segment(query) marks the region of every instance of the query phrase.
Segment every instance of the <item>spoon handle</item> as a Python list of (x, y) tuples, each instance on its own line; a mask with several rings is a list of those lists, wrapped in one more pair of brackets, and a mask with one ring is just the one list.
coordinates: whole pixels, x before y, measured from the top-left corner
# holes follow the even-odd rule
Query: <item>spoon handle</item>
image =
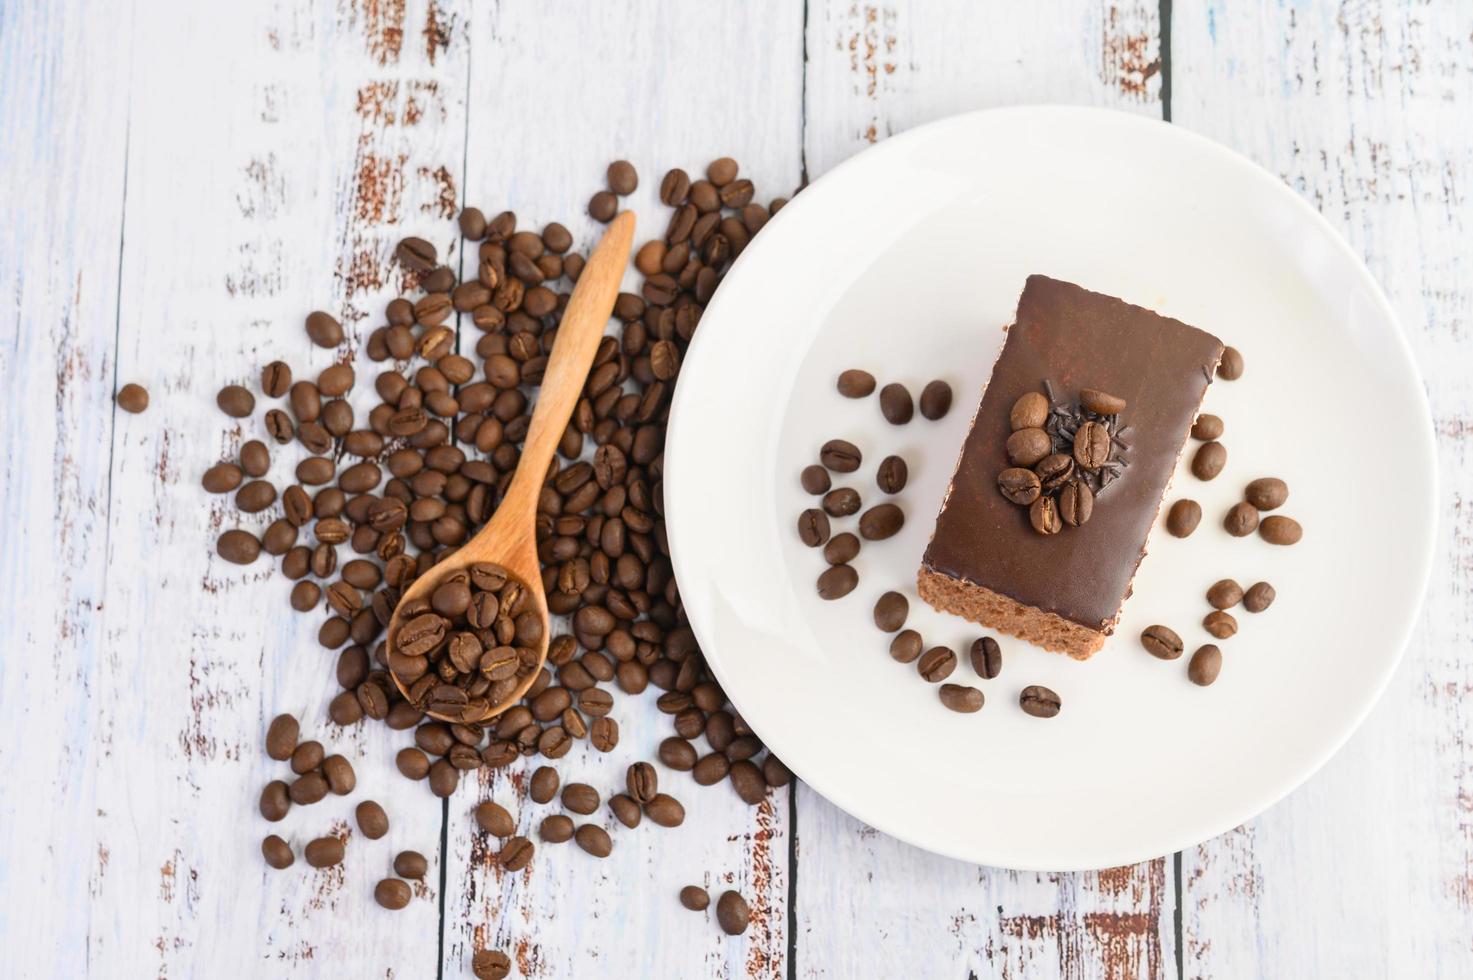
[(614, 218), (583, 268), (558, 327), (515, 476), (503, 503), (529, 499), (534, 505), (554, 453), (584, 387), (599, 344), (613, 309), (627, 264), (635, 226), (635, 214), (626, 210)]

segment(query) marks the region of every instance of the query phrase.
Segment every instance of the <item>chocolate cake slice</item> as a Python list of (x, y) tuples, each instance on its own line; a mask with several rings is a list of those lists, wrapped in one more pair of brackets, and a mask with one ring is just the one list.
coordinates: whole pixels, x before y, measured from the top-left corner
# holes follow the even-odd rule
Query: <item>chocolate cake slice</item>
[[(1224, 347), (1216, 337), (1179, 321), (1063, 281), (1036, 275), (1028, 277), (1011, 327), (965, 441), (918, 575), (918, 594), (933, 606), (1081, 660), (1097, 652), (1117, 623), (1179, 456)], [(1042, 392), (1048, 404), (1046, 458), (1020, 468), (1018, 439), (1010, 460), (1011, 412), (1019, 397)], [(1030, 499), (1028, 486), (1001, 491), (998, 478), (1005, 470), (1031, 484), (1019, 468), (1042, 472), (1042, 490)], [(1087, 421), (1098, 454), (1101, 430), (1108, 435), (1108, 455), (1102, 463), (1086, 446), (1077, 456), (1073, 438)], [(1114, 414), (1098, 413), (1100, 391), (1125, 404)], [(1048, 483), (1066, 464), (1074, 467), (1063, 481)]]

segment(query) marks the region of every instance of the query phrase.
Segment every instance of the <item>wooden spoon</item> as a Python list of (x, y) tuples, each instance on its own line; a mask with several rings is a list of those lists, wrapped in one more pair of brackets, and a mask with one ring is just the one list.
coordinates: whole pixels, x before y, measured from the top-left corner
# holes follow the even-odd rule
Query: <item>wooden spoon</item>
[[(488, 523), (474, 537), (415, 580), (401, 598), (388, 627), (388, 649), (393, 650), (402, 621), (400, 612), (413, 600), (426, 599), (447, 575), (477, 563), (492, 562), (503, 566), (521, 581), (543, 626), (537, 669), (529, 672), (509, 697), (486, 713), (482, 720), (492, 717), (521, 700), (546, 661), (550, 637), (549, 616), (535, 537), (536, 507), (555, 451), (581, 394), (616, 299), (627, 263), (635, 226), (635, 214), (625, 211), (613, 220), (582, 270), (558, 327), (556, 338), (546, 367), (518, 466), (505, 494)], [(432, 717), (451, 722), (471, 720), (428, 712)], [(393, 681), (407, 697), (407, 689), (397, 674)]]

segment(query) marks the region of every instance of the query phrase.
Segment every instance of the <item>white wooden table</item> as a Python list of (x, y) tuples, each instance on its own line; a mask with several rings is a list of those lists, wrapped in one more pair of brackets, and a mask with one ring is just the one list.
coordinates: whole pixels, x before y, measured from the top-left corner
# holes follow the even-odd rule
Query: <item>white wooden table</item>
[[(553, 977), (1468, 977), (1473, 969), (1473, 424), (1473, 4), (1427, 0), (1266, 3), (1206, 0), (1055, 0), (975, 2), (812, 0), (472, 4), (468, 0), (0, 1), (0, 750), (0, 973), (16, 977), (465, 976), (474, 947), (507, 947), (525, 975)], [(767, 197), (784, 193), (886, 135), (961, 109), (1035, 101), (1085, 102), (1168, 119), (1237, 148), (1281, 176), (1339, 227), (1389, 291), (1421, 362), (1441, 445), (1442, 550), (1421, 626), (1402, 669), (1362, 730), (1321, 774), (1266, 815), (1216, 840), (1136, 867), (1069, 876), (1004, 873), (933, 857), (871, 831), (801, 786), (752, 811), (726, 790), (680, 785), (690, 818), (675, 832), (644, 826), (600, 864), (568, 846), (541, 850), (529, 873), (501, 876), (476, 841), (468, 811), (477, 799), (520, 800), (520, 772), (467, 782), (446, 805), (393, 773), (391, 735), (379, 725), (334, 731), (316, 722), (334, 685), (311, 618), (290, 613), (279, 573), (224, 564), (206, 547), (228, 512), (197, 487), (202, 467), (240, 442), (211, 404), (215, 390), (275, 356), (322, 367), (329, 353), (308, 348), (299, 323), (316, 306), (343, 311), (361, 340), (388, 294), (388, 246), (411, 231), (451, 246), (451, 217), (464, 202), (569, 224), (585, 245), (593, 229), (580, 210), (611, 158), (632, 157), (649, 193), (663, 168), (733, 154)], [(295, 842), (326, 832), (366, 795), (383, 801), (395, 824), (385, 841), (355, 840), (342, 870), (269, 872), (260, 861), (256, 793), (278, 770), (260, 751), (265, 720), (286, 709), (358, 761), (360, 794), (294, 812), (285, 825)], [(602, 788), (667, 732), (648, 698), (620, 700), (623, 741), (613, 758), (564, 760)], [(674, 899), (688, 881), (736, 882), (758, 914), (746, 937), (730, 939)], [(424, 851), (440, 871), (399, 914), (372, 905), (371, 887), (403, 847)], [(115, 411), (111, 394), (128, 379), (148, 385), (154, 405), (143, 417)]]

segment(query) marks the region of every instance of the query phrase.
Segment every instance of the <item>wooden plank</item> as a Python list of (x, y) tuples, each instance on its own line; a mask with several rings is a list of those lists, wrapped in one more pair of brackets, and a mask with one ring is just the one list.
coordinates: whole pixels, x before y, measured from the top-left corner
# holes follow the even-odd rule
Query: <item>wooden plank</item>
[[(305, 312), (321, 307), (341, 315), (356, 343), (394, 291), (390, 249), (410, 221), (448, 216), (463, 162), (467, 57), (459, 12), (428, 0), (322, 6), (306, 2), (202, 7), (182, 0), (140, 7), (127, 113), (130, 140), (118, 373), (147, 383), (154, 398), (149, 414), (119, 425), (112, 442), (112, 501), (106, 546), (91, 559), (107, 576), (96, 632), (78, 647), (84, 660), (97, 662), (91, 725), (81, 728), (96, 791), (73, 804), (92, 824), (71, 842), (77, 854), (96, 855), (85, 956), (108, 975), (433, 976), (437, 961), (438, 881), (433, 878), (407, 910), (391, 914), (373, 904), (372, 891), (399, 848), (416, 848), (438, 864), (442, 804), (395, 773), (392, 756), (407, 739), (374, 723), (343, 731), (326, 720), (335, 656), (315, 643), (321, 615), (299, 616), (286, 605), (289, 584), (266, 558), (243, 569), (215, 557), (211, 540), (223, 527), (262, 527), (275, 513), (239, 516), (229, 498), (210, 498), (198, 485), (203, 467), (263, 433), (264, 396), (254, 419), (235, 424), (212, 405), (218, 386), (238, 381), (259, 392), (259, 368), (280, 356), (309, 378), (336, 356), (311, 347), (301, 327)], [(302, 717), (304, 738), (318, 738), (357, 765), (359, 792), (295, 810), (279, 825), (269, 825), (254, 812), (261, 785), (288, 772), (261, 750), (265, 724), (280, 710)], [(314, 872), (299, 855), (305, 841), (330, 832), (348, 838), (348, 858), (341, 868)], [(383, 802), (394, 826), (387, 838), (370, 842), (357, 834), (351, 809), (369, 796)], [(268, 831), (283, 834), (298, 851), (298, 864), (283, 873), (265, 868), (257, 844)], [(302, 449), (273, 446), (272, 479), (285, 488)], [(430, 18), (452, 25), (432, 43), (423, 32)], [(373, 389), (361, 382), (354, 402), (365, 413)], [(88, 896), (57, 896), (58, 909), (78, 908)]]
[(84, 13), (76, 4), (6, 4), (0, 8), (0, 118), (7, 148), (0, 156), (0, 199), (6, 219), (0, 226), (0, 382), (5, 393), (0, 427), (0, 610), (0, 762), (8, 777), (0, 796), (0, 941), (12, 952), (11, 969), (29, 976), (80, 976), (87, 962), (91, 899), (107, 867), (108, 855), (91, 847), (95, 772), (100, 749), (99, 696), (108, 524), (109, 443), (148, 424), (113, 410), (115, 332), (127, 138), (126, 87), (132, 31), (123, 6)]
[[(1171, 858), (1103, 872), (1054, 875), (1021, 874), (974, 866), (929, 855), (870, 829), (802, 786), (797, 801), (800, 862), (797, 877), (796, 974), (803, 977), (841, 977), (857, 975), (1084, 977), (1164, 976), (1175, 973), (1174, 888)], [(940, 13), (924, 3), (857, 4), (839, 1), (809, 4), (806, 157), (813, 177), (883, 137), (950, 113), (1022, 102), (1063, 102), (1105, 106), (1150, 115), (1162, 113), (1158, 4), (1123, 2), (966, 5)]]
[(1306, 5), (1176, 4), (1173, 27), (1174, 119), (1248, 154), (1305, 196), (1344, 234), (1391, 296), (1424, 374), (1440, 446), (1442, 513), (1438, 568), (1408, 658), (1363, 728), (1323, 772), (1260, 819), (1184, 855), (1185, 974), (1199, 976), (1470, 975), (1473, 960), (1473, 754), (1466, 707), (1473, 671), (1466, 655), (1473, 628), (1468, 589), (1473, 570), (1473, 451), (1473, 383), (1466, 369), (1473, 355), (1473, 300), (1465, 262), (1473, 205), (1462, 188), (1473, 171), (1473, 11), (1465, 4), (1388, 2)]
[[(599, 4), (570, 8), (518, 5), (479, 8), (473, 21), (467, 200), (491, 214), (511, 206), (526, 228), (561, 220), (584, 250), (597, 238), (597, 226), (583, 213), (590, 194), (602, 188), (607, 162), (625, 155), (640, 169), (641, 187), (626, 203), (642, 218), (637, 241), (662, 235), (669, 215), (655, 195), (665, 168), (678, 165), (697, 175), (709, 160), (730, 153), (759, 188), (759, 199), (791, 193), (801, 175), (802, 7), (773, 0), (753, 4), (724, 1), (718, 4)], [(542, 817), (561, 808), (533, 804), (525, 797), (525, 777), (539, 760), (505, 774), (488, 775), (451, 801), (444, 974), (464, 976), (474, 949), (506, 949), (526, 976), (783, 976), (786, 967), (788, 802), (782, 791), (756, 811), (741, 803), (726, 785), (706, 789), (657, 763), (662, 785), (688, 809), (684, 826), (670, 831), (645, 822), (633, 832), (617, 826), (602, 809), (595, 819), (611, 830), (614, 854), (601, 863), (569, 844), (540, 846), (529, 870), (505, 876), (494, 867), (495, 844), (478, 831), (469, 815), (476, 799), (497, 799), (519, 816), (519, 831), (534, 838)], [(653, 690), (635, 699), (615, 693), (622, 740), (614, 753), (601, 757), (582, 744), (556, 765), (566, 781), (587, 780), (606, 798), (621, 787), (628, 763), (653, 759), (658, 742), (671, 733), (669, 719), (655, 711)], [(757, 915), (743, 938), (725, 937), (716, 926), (713, 913), (686, 912), (676, 900), (680, 886), (691, 883), (741, 890)]]

